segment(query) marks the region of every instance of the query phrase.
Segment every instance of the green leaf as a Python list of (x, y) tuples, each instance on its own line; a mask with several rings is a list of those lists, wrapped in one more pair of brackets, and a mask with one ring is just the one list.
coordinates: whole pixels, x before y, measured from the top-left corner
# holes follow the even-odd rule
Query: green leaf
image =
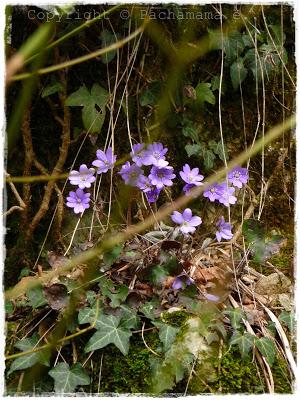
[(6, 300), (5, 303), (5, 313), (10, 314), (12, 314), (14, 310), (14, 306), (12, 302), (10, 300)]
[[(98, 84), (94, 84), (90, 93), (85, 84), (67, 98), (66, 103), (67, 106), (78, 106), (83, 107), (82, 113), (83, 123), (86, 130), (89, 130), (90, 133), (100, 133), (103, 123), (105, 119), (105, 108), (109, 98), (108, 92)], [(97, 110), (96, 106), (99, 108)]]
[[(226, 37), (224, 37), (224, 49), (226, 62), (231, 65), (242, 53), (245, 47), (245, 46), (242, 35), (238, 32), (233, 32), (230, 36)], [(222, 41), (220, 44), (220, 48), (222, 48)]]
[(79, 106), (83, 107), (91, 102), (91, 95), (89, 91), (86, 87), (87, 86), (83, 85), (76, 91), (69, 96), (66, 100), (66, 106)]
[[(10, 375), (13, 371), (27, 369), (38, 363), (40, 363), (44, 365), (49, 366), (49, 362), (50, 354), (49, 349), (45, 350), (28, 354), (17, 358), (12, 362), (8, 375)], [(14, 347), (18, 348), (22, 352), (31, 350), (38, 346), (39, 338), (37, 334), (34, 334), (32, 337), (23, 339), (17, 342)]]
[(246, 331), (243, 335), (239, 332), (235, 332), (235, 333), (230, 340), (230, 345), (237, 345), (240, 351), (242, 358), (246, 358), (249, 353), (251, 349), (253, 349), (255, 338), (255, 336), (247, 332)]
[(40, 285), (30, 289), (26, 292), (26, 296), (28, 297), (29, 303), (32, 308), (35, 309), (44, 305), (47, 304), (47, 301), (44, 295), (43, 289), (41, 285)]
[(260, 338), (255, 338), (255, 345), (260, 352), (266, 359), (269, 365), (270, 365), (271, 367), (275, 360), (276, 352), (276, 348), (273, 340), (267, 337), (264, 337)]
[(62, 362), (57, 364), (56, 366), (49, 371), (49, 375), (54, 379), (54, 384), (55, 392), (61, 394), (74, 393), (77, 386), (86, 385), (90, 384), (90, 379), (87, 373), (83, 368), (80, 363), (76, 363), (71, 369), (67, 363)]
[[(157, 298), (155, 298), (150, 301), (143, 304), (139, 309), (145, 316), (147, 318), (151, 320), (153, 320), (158, 317), (158, 316), (160, 313), (159, 308), (160, 304)], [(154, 311), (159, 310), (156, 312)]]
[(28, 267), (24, 267), (24, 269), (23, 267), (18, 278), (19, 280), (23, 277), (29, 276), (31, 271), (30, 270)]
[(242, 36), (242, 40), (245, 47), (249, 47), (249, 48), (253, 47), (253, 43), (251, 39), (250, 35), (244, 33)]
[(194, 142), (198, 142), (199, 140), (198, 130), (196, 129), (192, 126), (187, 126), (182, 129), (183, 136), (191, 138)]
[[(281, 50), (281, 46), (285, 43), (286, 37), (285, 33), (283, 32), (281, 32), (281, 25), (270, 25), (269, 27), (273, 33), (272, 37), (275, 44), (279, 52)], [(267, 39), (270, 45), (273, 45), (271, 40), (268, 35), (267, 38)], [(283, 33), (283, 35), (281, 34)]]
[(246, 68), (244, 67), (243, 60), (242, 58), (238, 58), (237, 61), (232, 64), (230, 68), (230, 72), (231, 80), (234, 90), (238, 89), (240, 85), (244, 80), (246, 77), (248, 72)]
[(123, 244), (122, 244), (115, 246), (112, 250), (105, 253), (104, 253), (103, 257), (103, 261), (106, 267), (111, 267), (120, 255), (123, 248)]
[(208, 102), (210, 104), (214, 105), (215, 103), (215, 97), (213, 92), (211, 89), (211, 83), (199, 83), (196, 87), (195, 89), (196, 93), (196, 102), (201, 106), (205, 105), (204, 104), (204, 102)]
[(133, 310), (128, 306), (124, 304), (121, 304), (120, 307), (121, 313), (122, 311), (121, 316), (120, 327), (130, 330), (131, 329), (137, 329), (139, 325), (140, 319), (137, 315), (135, 311)]
[(273, 235), (269, 237), (267, 236), (263, 225), (260, 221), (253, 219), (249, 219), (244, 221), (242, 231), (245, 238), (249, 245), (254, 256), (254, 261), (259, 262), (264, 262), (271, 257), (279, 252), (282, 245), (285, 241), (284, 237), (280, 235)]
[(224, 151), (223, 153), (223, 149), (222, 142), (221, 141), (217, 142), (213, 141), (209, 141), (208, 145), (221, 160), (224, 161), (224, 153), (225, 151), (225, 158), (228, 159), (228, 155), (226, 146), (224, 143)]
[(200, 156), (201, 148), (202, 147), (198, 144), (195, 144), (191, 145), (189, 144), (185, 146), (185, 149), (189, 157), (194, 156), (192, 155)]
[(114, 285), (114, 283), (105, 277), (102, 277), (99, 282), (99, 286), (103, 295), (108, 297), (111, 301), (110, 306), (114, 308), (119, 306), (122, 302), (124, 302), (127, 297), (129, 290), (127, 286), (123, 285)]
[[(117, 35), (115, 35), (106, 29), (104, 29), (101, 33), (100, 38), (101, 36), (101, 43), (103, 48), (106, 47), (107, 47), (115, 43), (118, 39)], [(105, 54), (101, 57), (102, 62), (105, 64), (109, 63), (114, 58), (117, 53), (117, 50), (113, 50)]]
[(96, 310), (92, 308), (87, 307), (85, 308), (80, 310), (78, 314), (78, 323), (81, 324), (85, 324), (87, 323), (92, 324), (95, 320), (96, 314)]
[(98, 111), (93, 104), (88, 104), (90, 105), (85, 106), (82, 111), (82, 116), (83, 124), (86, 130), (89, 130), (90, 133), (99, 133), (101, 130), (102, 126), (104, 122), (106, 113), (105, 108), (101, 109)]
[(41, 95), (42, 98), (44, 98), (58, 92), (63, 91), (63, 85), (59, 82), (53, 82), (47, 85), (47, 86), (43, 88)]
[(131, 332), (119, 326), (120, 322), (120, 318), (112, 315), (107, 316), (103, 314), (97, 321), (96, 325), (97, 331), (90, 339), (87, 344), (85, 348), (85, 352), (87, 352), (103, 348), (109, 344), (113, 344), (121, 351), (123, 355), (127, 355), (129, 348), (129, 339), (132, 334)]
[(245, 316), (244, 312), (239, 308), (234, 308), (226, 310), (223, 313), (226, 315), (228, 315), (230, 319), (231, 325), (234, 329), (236, 329), (240, 328), (241, 324), (241, 320), (246, 317)]
[(140, 96), (140, 105), (143, 106), (155, 106), (157, 103), (160, 95), (161, 89), (161, 82), (152, 82), (147, 89), (142, 92)]
[(283, 324), (287, 326), (290, 332), (294, 332), (295, 327), (295, 323), (294, 316), (291, 312), (283, 311), (282, 311), (278, 318)]
[(208, 150), (203, 151), (204, 162), (204, 166), (207, 171), (213, 167), (215, 158), (216, 158), (214, 154), (211, 150), (207, 149)]
[[(219, 90), (220, 86), (220, 75), (216, 75), (212, 77), (211, 82), (211, 89), (212, 91)], [(222, 80), (222, 84), (221, 93), (224, 94), (225, 94), (226, 88), (226, 82), (223, 78)]]
[(156, 326), (159, 330), (159, 337), (163, 345), (165, 351), (168, 350), (174, 341), (180, 329), (176, 327), (160, 322), (153, 322), (154, 326)]

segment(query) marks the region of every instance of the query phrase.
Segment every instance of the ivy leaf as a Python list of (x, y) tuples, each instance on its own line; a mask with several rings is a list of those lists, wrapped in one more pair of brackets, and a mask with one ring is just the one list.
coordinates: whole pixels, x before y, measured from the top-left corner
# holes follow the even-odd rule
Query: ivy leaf
[(243, 311), (239, 308), (232, 308), (234, 309), (229, 309), (224, 311), (223, 313), (226, 315), (228, 315), (230, 319), (231, 325), (234, 329), (236, 329), (240, 328), (241, 322), (242, 319), (245, 318), (245, 315)]
[(29, 303), (32, 308), (35, 309), (44, 305), (47, 304), (47, 301), (44, 294), (43, 289), (41, 285), (40, 285), (30, 289), (26, 292), (26, 296), (28, 297)]
[(216, 158), (214, 152), (213, 154), (212, 150), (206, 149), (207, 150), (203, 151), (204, 162), (204, 166), (207, 171), (213, 167), (215, 158)]
[(243, 359), (248, 355), (250, 351), (253, 347), (254, 346), (255, 336), (247, 332), (243, 334), (239, 332), (235, 332), (235, 333), (230, 340), (230, 345), (237, 345), (240, 351), (241, 355)]
[[(44, 365), (49, 366), (49, 360), (50, 354), (49, 349), (45, 350), (28, 354), (17, 358), (12, 362), (8, 375), (10, 375), (13, 371), (27, 369), (38, 363), (40, 363)], [(23, 339), (19, 341), (14, 346), (21, 351), (28, 351), (32, 349), (37, 346), (39, 339), (38, 335), (35, 333), (32, 337)]]
[[(103, 48), (106, 47), (107, 47), (115, 43), (118, 39), (117, 35), (112, 34), (109, 30), (105, 29), (101, 32), (100, 38), (101, 36), (101, 43)], [(101, 57), (101, 59), (104, 64), (108, 64), (111, 60), (112, 61), (115, 56), (117, 52), (117, 50), (113, 50), (105, 54)]]
[(270, 365), (271, 367), (275, 360), (276, 351), (276, 347), (275, 346), (274, 341), (267, 337), (263, 337), (261, 338), (255, 338), (255, 345), (260, 352), (266, 359), (269, 365)]
[[(86, 130), (89, 130), (90, 133), (100, 133), (105, 117), (105, 107), (108, 101), (109, 95), (107, 91), (98, 84), (94, 84), (90, 93), (85, 84), (67, 98), (66, 103), (67, 106), (78, 106), (83, 107), (82, 114), (83, 123)], [(96, 105), (98, 108), (97, 110)]]
[(282, 311), (278, 318), (283, 324), (287, 326), (290, 332), (293, 332), (295, 327), (295, 323), (293, 314), (291, 312), (283, 311)]
[(160, 304), (157, 298), (155, 298), (150, 301), (143, 304), (139, 309), (145, 316), (147, 318), (151, 320), (153, 320), (159, 316), (161, 311), (160, 312), (159, 306), (160, 308)]
[(127, 355), (129, 348), (129, 339), (132, 334), (131, 332), (119, 326), (120, 322), (120, 317), (116, 317), (112, 315), (107, 316), (107, 315), (102, 314), (96, 323), (97, 332), (91, 337), (87, 344), (85, 348), (85, 352), (87, 352), (103, 348), (109, 344), (113, 344), (121, 351), (123, 355)]
[(127, 286), (123, 285), (115, 286), (114, 283), (105, 277), (102, 277), (100, 281), (99, 286), (103, 295), (108, 297), (111, 301), (110, 302), (110, 306), (114, 308), (119, 306), (121, 303), (125, 301), (129, 292), (129, 290)]
[(185, 146), (185, 149), (187, 153), (188, 157), (195, 155), (199, 156), (200, 155), (201, 147), (199, 144), (193, 144), (191, 145), (189, 144)]
[(196, 93), (196, 102), (201, 106), (205, 105), (204, 104), (204, 102), (206, 102), (213, 105), (215, 104), (215, 97), (213, 92), (211, 89), (211, 83), (199, 83), (196, 87), (195, 89)]
[(81, 309), (78, 314), (78, 323), (81, 324), (85, 324), (87, 323), (92, 324), (95, 320), (96, 314), (96, 310), (92, 308), (88, 307), (84, 307), (86, 308)]
[(243, 60), (242, 58), (238, 58), (237, 61), (232, 64), (230, 68), (230, 72), (231, 80), (234, 90), (238, 89), (240, 85), (244, 80), (246, 77), (248, 72), (246, 68), (244, 67)]
[(120, 327), (127, 329), (136, 329), (138, 328), (140, 319), (139, 318), (136, 314), (136, 312), (126, 305), (124, 304), (123, 303), (120, 307), (121, 312), (122, 312), (121, 316)]
[(180, 329), (165, 323), (159, 322), (153, 322), (154, 326), (156, 326), (159, 330), (159, 337), (163, 345), (165, 351), (169, 349), (171, 345), (174, 341)]
[(74, 393), (77, 386), (90, 384), (90, 379), (87, 373), (83, 368), (80, 363), (76, 363), (71, 369), (67, 363), (62, 362), (57, 364), (56, 366), (49, 371), (49, 375), (54, 379), (54, 387), (56, 393), (63, 393), (65, 394), (70, 393)]
[(142, 92), (140, 96), (140, 105), (143, 106), (154, 106), (157, 104), (161, 90), (161, 83), (159, 82), (152, 82), (147, 89)]
[(63, 86), (60, 82), (56, 82), (54, 81), (43, 88), (41, 95), (42, 98), (44, 98), (58, 92), (63, 91)]

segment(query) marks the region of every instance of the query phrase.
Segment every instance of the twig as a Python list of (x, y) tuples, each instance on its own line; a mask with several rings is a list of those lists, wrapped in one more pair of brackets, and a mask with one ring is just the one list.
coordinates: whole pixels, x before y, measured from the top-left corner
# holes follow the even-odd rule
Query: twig
[(142, 337), (142, 339), (146, 348), (153, 354), (159, 357), (160, 357), (160, 355), (150, 348), (146, 342), (144, 338), (144, 332), (145, 322), (143, 322), (141, 335)]
[[(62, 144), (60, 148), (58, 161), (55, 166), (51, 175), (57, 175), (61, 173), (65, 162), (67, 157), (70, 140), (70, 114), (69, 107), (65, 106), (66, 92), (66, 80), (65, 76), (62, 72), (60, 75), (63, 83), (64, 89), (64, 93), (59, 94), (60, 99), (64, 112), (64, 125), (62, 131)], [(49, 204), (54, 187), (54, 181), (48, 181), (43, 198), (42, 202), (39, 209), (35, 215), (26, 233), (26, 239), (29, 240), (29, 239), (38, 225), (40, 221), (44, 216), (48, 210)]]

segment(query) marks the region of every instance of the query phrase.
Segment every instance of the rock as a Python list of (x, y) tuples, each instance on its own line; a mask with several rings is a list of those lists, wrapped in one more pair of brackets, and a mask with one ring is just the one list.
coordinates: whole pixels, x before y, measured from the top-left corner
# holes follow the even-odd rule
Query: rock
[(278, 294), (283, 293), (290, 292), (292, 285), (291, 281), (282, 273), (278, 273), (276, 272), (267, 276), (261, 277), (255, 285), (254, 290), (257, 294), (265, 295)]

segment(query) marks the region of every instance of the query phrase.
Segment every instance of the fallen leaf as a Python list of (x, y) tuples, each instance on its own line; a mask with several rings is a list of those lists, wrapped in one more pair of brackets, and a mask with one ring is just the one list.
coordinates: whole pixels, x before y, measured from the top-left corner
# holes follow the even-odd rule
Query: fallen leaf
[(66, 286), (62, 284), (56, 283), (50, 286), (44, 287), (44, 294), (51, 308), (55, 310), (60, 310), (66, 306), (68, 302), (68, 291)]

